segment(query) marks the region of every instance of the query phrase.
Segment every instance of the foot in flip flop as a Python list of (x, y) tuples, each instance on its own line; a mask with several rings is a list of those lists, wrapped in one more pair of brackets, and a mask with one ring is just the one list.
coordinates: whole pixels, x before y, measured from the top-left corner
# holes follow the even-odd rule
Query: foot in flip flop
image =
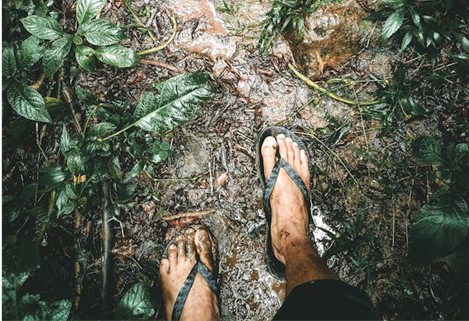
[[(281, 262), (285, 265), (285, 259), (283, 255), (285, 247), (293, 240), (307, 236), (309, 216), (308, 218), (308, 208), (311, 204), (306, 204), (304, 197), (298, 186), (288, 174), (284, 168), (281, 168), (271, 194), (270, 200), (271, 214), (272, 217), (270, 230), (274, 255)], [(310, 174), (308, 162), (308, 158), (305, 151), (301, 149), (299, 145), (290, 138), (280, 133), (276, 138), (270, 136), (265, 138), (261, 148), (263, 163), (264, 177), (268, 180), (274, 167), (277, 162), (279, 157), (289, 164), (303, 181), (309, 194)]]
[(168, 320), (219, 320), (219, 310), (215, 277), (214, 279), (213, 275), (215, 266), (212, 248), (213, 244), (209, 232), (204, 228), (195, 229), (190, 227), (185, 230), (184, 234), (176, 238), (175, 243), (170, 245), (167, 250), (167, 258), (162, 259), (160, 266), (161, 282), (165, 312)]

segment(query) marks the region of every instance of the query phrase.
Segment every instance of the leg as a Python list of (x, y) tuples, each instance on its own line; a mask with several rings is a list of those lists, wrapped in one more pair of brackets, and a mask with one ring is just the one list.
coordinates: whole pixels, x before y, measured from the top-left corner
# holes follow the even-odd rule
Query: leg
[[(177, 239), (177, 245), (171, 245), (168, 249), (168, 257), (162, 260), (160, 266), (161, 282), (165, 312), (167, 317), (168, 321), (172, 321), (172, 313), (175, 301), (180, 290), (192, 268), (197, 263), (196, 255), (198, 255), (201, 262), (205, 264), (211, 272), (214, 270), (214, 264), (211, 252), (212, 243), (207, 232), (203, 229), (199, 229), (195, 232), (193, 228), (188, 228), (183, 235)], [(181, 320), (204, 320), (206, 321), (219, 320), (219, 316), (218, 299), (208, 286), (204, 278), (198, 273), (182, 310)]]
[[(272, 215), (271, 233), (275, 257), (286, 265), (287, 295), (297, 286), (309, 281), (325, 279), (339, 279), (336, 274), (329, 270), (318, 254), (313, 244), (309, 239), (307, 234), (308, 224), (308, 214), (301, 192), (285, 171), (281, 169), (279, 174), (278, 179), (273, 191), (271, 199)], [(277, 140), (273, 137), (267, 137), (262, 147), (262, 154), (264, 161), (265, 175), (267, 179), (276, 161), (276, 150), (278, 147), (280, 156), (290, 164), (300, 176), (308, 188), (310, 184), (310, 175), (308, 161), (305, 151), (299, 149), (298, 145), (283, 135), (278, 135)]]

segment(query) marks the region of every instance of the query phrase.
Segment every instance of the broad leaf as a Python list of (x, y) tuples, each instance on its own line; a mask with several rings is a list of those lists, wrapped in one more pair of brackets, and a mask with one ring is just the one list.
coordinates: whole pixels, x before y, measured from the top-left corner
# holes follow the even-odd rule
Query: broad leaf
[(15, 73), (17, 68), (16, 63), (15, 53), (14, 49), (12, 45), (8, 45), (3, 48), (2, 53), (2, 76), (6, 78), (12, 77), (14, 73)]
[(116, 44), (125, 38), (125, 37), (121, 29), (114, 24), (109, 21), (105, 20), (90, 20), (84, 24), (79, 27), (78, 33), (83, 35), (91, 44), (99, 46), (104, 46)]
[(42, 58), (42, 57), (46, 48), (40, 44), (40, 39), (34, 36), (30, 36), (30, 37), (23, 41), (21, 45), (20, 49), (18, 53), (18, 60), (22, 70), (29, 70), (38, 60)]
[(106, 3), (106, 1), (104, 0), (78, 0), (77, 3), (77, 7), (76, 11), (77, 19), (79, 25), (85, 23), (98, 15)]
[(188, 121), (194, 117), (203, 103), (208, 101), (213, 97), (215, 90), (211, 83), (209, 76), (205, 73), (197, 72), (198, 73), (180, 75), (169, 79), (166, 81), (157, 85), (159, 92), (159, 96), (149, 92), (142, 98), (137, 107), (134, 114), (137, 126), (145, 130), (161, 133), (171, 130), (180, 125)]
[(414, 156), (421, 164), (426, 165), (431, 165), (437, 163), (441, 161), (441, 147), (439, 142), (435, 139), (431, 137), (423, 136), (416, 139), (412, 142), (412, 151)]
[(45, 74), (49, 76), (53, 75), (62, 65), (71, 48), (71, 40), (65, 37), (62, 37), (53, 42), (50, 48), (46, 49), (43, 58), (43, 66)]
[(15, 111), (20, 115), (26, 118), (31, 120), (45, 122), (50, 123), (51, 119), (47, 110), (45, 106), (44, 101), (41, 95), (36, 91), (25, 84), (20, 82), (16, 82), (8, 87), (7, 92), (7, 99), (10, 104)]
[(404, 13), (405, 13), (403, 9), (399, 9), (387, 18), (383, 26), (382, 33), (382, 39), (385, 40), (389, 39), (402, 25), (404, 20)]
[(53, 187), (59, 185), (65, 181), (66, 180), (70, 178), (70, 175), (62, 168), (63, 167), (51, 165), (53, 166), (49, 166), (39, 169), (39, 174), (40, 172), (38, 183), (42, 186), (49, 187)]
[(59, 300), (61, 301), (56, 301), (49, 303), (42, 301), (40, 302), (42, 313), (42, 320), (59, 321), (65, 321), (67, 320), (71, 310), (72, 304), (70, 300)]
[(116, 126), (113, 124), (108, 122), (104, 122), (95, 125), (90, 129), (89, 134), (91, 136), (102, 138), (103, 138), (111, 134), (116, 130)]
[(467, 237), (469, 229), (469, 213), (467, 204), (463, 198), (459, 197), (453, 197), (455, 198), (443, 200), (433, 205), (424, 205), (421, 209), (416, 220), (412, 226), (411, 231), (410, 254), (412, 259), (419, 261), (425, 261), (446, 256), (458, 248), (463, 240)]
[(155, 312), (155, 311), (151, 302), (148, 288), (145, 284), (141, 283), (137, 283), (132, 286), (124, 295), (118, 305), (116, 309), (116, 318), (122, 320), (146, 320), (150, 318)]
[(466, 37), (462, 37), (461, 40), (461, 44), (463, 48), (466, 53), (469, 53), (469, 41)]
[(126, 183), (133, 179), (134, 178), (145, 169), (145, 163), (142, 161), (140, 161), (135, 164), (130, 171), (126, 173), (123, 182)]
[(409, 30), (405, 35), (403, 38), (400, 50), (402, 52), (406, 49), (412, 40), (413, 36), (413, 32)]
[(77, 174), (82, 173), (86, 159), (84, 159), (78, 151), (73, 151), (68, 155), (66, 160), (67, 164), (67, 168), (69, 169), (72, 174), (77, 175)]
[(104, 63), (112, 66), (122, 68), (129, 67), (133, 66), (138, 63), (139, 59), (138, 55), (135, 54), (132, 50), (121, 45), (112, 45), (114, 46), (102, 47), (98, 48), (95, 52), (97, 58)]
[(67, 184), (67, 185), (62, 187), (57, 194), (56, 206), (57, 206), (58, 211), (57, 216), (58, 218), (63, 215), (67, 215), (71, 213), (75, 210), (78, 205), (77, 197), (76, 194), (71, 186), (71, 184)]
[(57, 39), (63, 35), (63, 31), (60, 25), (57, 21), (50, 17), (42, 17), (33, 15), (25, 18), (21, 19), (21, 21), (26, 30), (33, 35), (41, 39), (49, 40), (53, 40)]
[(92, 72), (94, 72), (96, 68), (95, 66), (95, 62), (94, 51), (92, 48), (85, 46), (77, 46), (75, 49), (75, 56), (77, 61), (80, 66), (81, 67), (86, 70)]
[(65, 123), (64, 122), (63, 127), (60, 142), (60, 148), (63, 155), (64, 156), (66, 157), (72, 148), (72, 142), (70, 137), (67, 131)]

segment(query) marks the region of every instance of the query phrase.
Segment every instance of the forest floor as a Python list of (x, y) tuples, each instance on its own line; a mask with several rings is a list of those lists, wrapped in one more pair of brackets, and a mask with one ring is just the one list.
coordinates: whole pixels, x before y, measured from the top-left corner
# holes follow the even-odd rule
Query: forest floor
[[(150, 282), (158, 289), (158, 266), (167, 243), (176, 232), (188, 223), (200, 222), (208, 226), (218, 241), (220, 295), (222, 320), (269, 320), (275, 313), (285, 298), (285, 283), (277, 280), (269, 273), (265, 261), (265, 218), (261, 205), (262, 189), (256, 169), (255, 147), (257, 135), (265, 126), (284, 126), (296, 132), (308, 147), (313, 163), (312, 197), (314, 206), (311, 235), (328, 264), (343, 280), (368, 292), (378, 311), (386, 319), (444, 319), (463, 318), (467, 311), (468, 293), (467, 284), (456, 279), (444, 263), (428, 264), (412, 264), (408, 261), (409, 231), (412, 220), (430, 191), (410, 174), (417, 165), (409, 159), (409, 141), (421, 135), (432, 135), (441, 130), (441, 117), (416, 118), (383, 135), (381, 121), (368, 117), (365, 106), (352, 106), (314, 91), (291, 71), (287, 64), (296, 62), (286, 40), (280, 38), (269, 55), (262, 56), (257, 47), (263, 20), (271, 7), (271, 2), (253, 0), (243, 1), (202, 0), (131, 1), (131, 5), (143, 24), (153, 28), (158, 44), (170, 37), (173, 29), (171, 17), (177, 18), (176, 38), (161, 51), (145, 57), (137, 67), (126, 69), (105, 68), (95, 73), (79, 73), (69, 84), (87, 89), (104, 101), (128, 101), (132, 107), (151, 85), (182, 73), (204, 71), (212, 75), (218, 85), (216, 97), (203, 106), (197, 118), (178, 128), (165, 138), (174, 153), (169, 159), (155, 166), (156, 178), (141, 173), (131, 184), (137, 186), (133, 198), (112, 215), (112, 261), (111, 294), (117, 300), (136, 281)], [(329, 64), (314, 77), (320, 84), (343, 84), (345, 94), (355, 93), (367, 98), (378, 86), (378, 81), (392, 76), (393, 64), (402, 57), (378, 43), (379, 35), (372, 23), (354, 52), (337, 64), (329, 57)], [(93, 213), (83, 213), (83, 247), (89, 251), (83, 271), (81, 300), (78, 313), (84, 319), (97, 317), (100, 307), (95, 297), (101, 285), (101, 222), (93, 219)], [(136, 22), (120, 0), (108, 2), (102, 16), (122, 25), (129, 25)], [(135, 50), (143, 50), (154, 45), (150, 37), (130, 28), (128, 41), (122, 44)], [(62, 244), (62, 228), (52, 226), (47, 234), (47, 244)], [(46, 245), (41, 248), (41, 254), (61, 251)], [(34, 158), (25, 153), (16, 157), (26, 163)], [(47, 277), (47, 271), (42, 269), (37, 278)], [(13, 186), (4, 175), (4, 186)], [(132, 168), (132, 164), (124, 162), (124, 167)], [(44, 151), (55, 148), (51, 143)]]

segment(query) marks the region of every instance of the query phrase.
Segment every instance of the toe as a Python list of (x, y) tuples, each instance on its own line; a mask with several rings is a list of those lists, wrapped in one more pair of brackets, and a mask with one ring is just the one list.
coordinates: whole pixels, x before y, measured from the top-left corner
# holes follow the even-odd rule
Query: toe
[(170, 263), (169, 264), (169, 259), (162, 259), (160, 265), (160, 274), (165, 274), (169, 273)]
[(291, 138), (289, 137), (288, 137), (284, 140), (286, 141), (287, 151), (287, 162), (291, 165), (293, 166), (294, 164), (294, 153), (293, 142)]
[(173, 244), (169, 246), (168, 251), (169, 265), (172, 266), (176, 265), (177, 263), (177, 259), (178, 257), (177, 252), (178, 254), (177, 246)]
[(268, 179), (276, 161), (276, 153), (277, 143), (274, 137), (270, 136), (264, 139), (261, 151), (263, 160), (264, 171), (264, 175), (267, 181), (267, 179)]
[(295, 170), (295, 171), (300, 172), (301, 168), (300, 152), (299, 145), (295, 142), (293, 142), (293, 149), (294, 157), (293, 166)]
[(198, 229), (195, 234), (195, 246), (201, 262), (207, 266), (209, 270), (213, 271), (213, 264), (212, 247), (212, 243), (209, 236), (208, 232), (204, 229)]
[(281, 134), (277, 136), (277, 142), (279, 150), (280, 157), (286, 161), (288, 161), (288, 154), (285, 135)]
[(299, 172), (309, 191), (310, 175), (309, 164), (309, 160), (304, 150), (300, 150), (300, 168)]
[(179, 236), (177, 239), (177, 246), (178, 260), (184, 258), (186, 255), (186, 244), (185, 240), (183, 236)]
[(191, 261), (195, 261), (195, 253), (194, 236), (195, 232), (193, 228), (189, 228), (185, 231), (186, 245), (185, 243), (186, 248), (185, 248), (187, 256)]

